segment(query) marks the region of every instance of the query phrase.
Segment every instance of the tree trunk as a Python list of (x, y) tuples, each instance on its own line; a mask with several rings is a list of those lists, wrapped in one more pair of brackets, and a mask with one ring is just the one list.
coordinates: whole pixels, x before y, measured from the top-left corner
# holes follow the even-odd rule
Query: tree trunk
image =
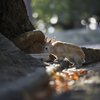
[(34, 27), (31, 23), (27, 14), (27, 12), (25, 4), (23, 0), (0, 0), (0, 32), (5, 36), (11, 40), (19, 49), (26, 52), (27, 53), (39, 53), (43, 52), (44, 42), (44, 38), (45, 38), (44, 34), (40, 31), (36, 31)]
[(26, 8), (23, 0), (0, 0), (0, 32), (5, 36), (11, 40), (11, 39), (16, 37), (23, 33), (34, 30), (36, 29), (34, 27), (29, 20), (29, 17), (28, 17)]

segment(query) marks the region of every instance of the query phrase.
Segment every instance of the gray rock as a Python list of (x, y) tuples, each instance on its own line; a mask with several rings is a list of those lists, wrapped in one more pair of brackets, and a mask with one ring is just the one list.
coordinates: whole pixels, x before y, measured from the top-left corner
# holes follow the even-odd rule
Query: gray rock
[[(13, 82), (21, 77), (25, 77), (28, 73), (34, 73), (37, 68), (41, 67), (45, 74), (45, 68), (43, 68), (47, 65), (45, 64), (39, 60), (35, 59), (30, 56), (26, 55), (23, 51), (21, 51), (8, 39), (1, 34), (0, 35), (0, 87), (4, 88), (6, 83), (6, 87), (8, 83), (13, 83)], [(42, 73), (41, 71), (40, 74)]]
[(0, 52), (8, 51), (12, 51), (19, 50), (12, 42), (0, 33)]

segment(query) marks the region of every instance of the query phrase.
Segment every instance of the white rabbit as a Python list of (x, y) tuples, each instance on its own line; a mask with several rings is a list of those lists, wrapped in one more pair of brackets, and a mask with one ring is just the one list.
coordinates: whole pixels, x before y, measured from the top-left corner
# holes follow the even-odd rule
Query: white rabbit
[(46, 53), (50, 53), (55, 55), (58, 59), (59, 60), (64, 60), (65, 58), (70, 62), (76, 67), (79, 67), (83, 65), (81, 64), (85, 62), (85, 55), (81, 48), (78, 46), (70, 43), (62, 42), (58, 41), (53, 43), (54, 39), (53, 37), (50, 41), (48, 37), (45, 39), (45, 40), (46, 43), (44, 48), (44, 52)]

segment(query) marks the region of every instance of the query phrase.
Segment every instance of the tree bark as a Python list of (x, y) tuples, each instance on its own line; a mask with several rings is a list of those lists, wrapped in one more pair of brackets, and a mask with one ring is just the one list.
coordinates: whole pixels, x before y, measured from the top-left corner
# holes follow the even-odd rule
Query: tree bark
[(0, 32), (5, 36), (11, 40), (11, 39), (16, 37), (23, 33), (30, 31), (35, 30), (34, 26), (32, 25), (27, 14), (27, 11), (23, 0), (0, 0)]
[(0, 0), (0, 30), (1, 34), (2, 34), (8, 38), (21, 50), (26, 52), (27, 53), (41, 53), (43, 52), (44, 42), (45, 44), (44, 40), (45, 36), (44, 35), (41, 31), (36, 31), (34, 27), (31, 23), (29, 19), (29, 15), (28, 17), (26, 7), (24, 1), (25, 0)]

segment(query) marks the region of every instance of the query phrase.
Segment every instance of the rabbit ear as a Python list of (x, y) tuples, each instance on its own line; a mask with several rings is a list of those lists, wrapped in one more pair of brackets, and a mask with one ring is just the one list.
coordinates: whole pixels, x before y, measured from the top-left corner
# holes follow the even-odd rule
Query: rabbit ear
[(52, 44), (54, 42), (54, 38), (52, 38), (49, 42)]
[(50, 40), (47, 36), (45, 39), (45, 40), (47, 44)]

